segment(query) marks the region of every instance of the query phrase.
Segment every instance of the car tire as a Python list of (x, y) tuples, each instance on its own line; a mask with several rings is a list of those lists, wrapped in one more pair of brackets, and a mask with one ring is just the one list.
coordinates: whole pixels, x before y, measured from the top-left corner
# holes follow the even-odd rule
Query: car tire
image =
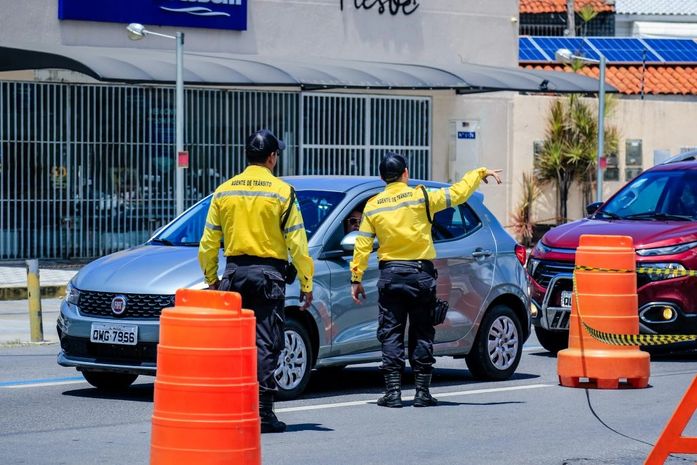
[(279, 365), (274, 374), (278, 387), (277, 400), (288, 400), (296, 398), (305, 390), (310, 378), (313, 362), (312, 344), (307, 329), (297, 320), (288, 318), (285, 324), (284, 348), (279, 357)]
[(117, 373), (94, 371), (82, 371), (82, 375), (89, 384), (101, 391), (108, 392), (118, 392), (126, 390), (137, 378), (138, 374)]
[[(522, 353), (523, 343), (521, 325), (518, 317), (512, 309), (505, 305), (496, 305), (488, 310), (482, 320), (472, 350), (464, 357), (470, 372), (475, 378), (487, 380), (505, 380), (510, 378), (518, 366)], [(490, 342), (494, 344), (491, 353), (489, 349)]]
[(535, 326), (535, 332), (538, 340), (543, 348), (544, 348), (551, 353), (556, 355), (559, 351), (568, 348), (568, 331), (552, 331), (539, 327)]

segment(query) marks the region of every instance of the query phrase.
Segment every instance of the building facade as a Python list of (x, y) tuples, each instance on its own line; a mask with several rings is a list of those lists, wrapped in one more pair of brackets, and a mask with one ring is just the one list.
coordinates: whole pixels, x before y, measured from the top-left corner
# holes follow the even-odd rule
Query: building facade
[[(44, 69), (39, 62), (34, 69), (0, 73), (0, 259), (45, 258), (93, 258), (140, 243), (174, 216), (175, 106), (173, 85), (158, 83), (105, 83), (75, 71)], [(190, 206), (244, 166), (243, 143), (245, 136), (259, 127), (270, 127), (289, 143), (282, 161), (281, 174), (375, 175), (377, 162), (384, 151), (395, 150), (408, 154), (413, 177), (449, 180), (480, 164), (503, 166), (505, 155), (484, 156), (479, 118), (462, 118), (468, 97), (451, 90), (354, 90), (304, 91), (300, 88), (185, 85), (185, 148), (190, 155), (185, 175), (185, 204)], [(474, 63), (513, 66), (517, 63), (517, 2), (509, 0), (495, 2), (440, 0), (433, 2), (333, 0), (279, 2), (271, 0), (193, 2), (181, 1), (147, 2), (171, 9), (194, 8), (235, 12), (229, 5), (241, 8), (247, 19), (241, 30), (176, 25), (145, 25), (153, 31), (169, 34), (185, 32), (185, 54), (232, 53), (272, 57), (336, 58), (393, 63)], [(0, 0), (0, 45), (29, 44), (36, 48), (52, 45), (129, 48), (134, 56), (146, 48), (174, 50), (174, 41), (152, 37), (135, 43), (127, 38), (126, 22), (142, 22), (134, 1), (90, 2), (83, 0), (46, 0), (22, 3)], [(490, 205), (497, 215), (505, 217), (505, 201)]]

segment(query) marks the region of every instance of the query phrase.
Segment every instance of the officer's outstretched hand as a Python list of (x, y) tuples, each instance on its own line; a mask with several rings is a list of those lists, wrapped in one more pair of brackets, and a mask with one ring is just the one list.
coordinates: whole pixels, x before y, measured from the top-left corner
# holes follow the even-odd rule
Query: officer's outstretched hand
[(488, 183), (488, 177), (492, 177), (496, 180), (497, 184), (501, 184), (503, 182), (502, 181), (499, 175), (502, 171), (501, 169), (494, 170), (490, 170), (488, 169), (483, 179), (484, 183)]
[(351, 290), (351, 294), (353, 299), (356, 304), (359, 304), (360, 302), (359, 296), (362, 296), (363, 299), (366, 299), (366, 294), (364, 289), (361, 283), (353, 283), (352, 286)]
[(299, 310), (304, 311), (308, 309), (312, 303), (313, 297), (312, 291), (308, 291), (310, 292), (301, 292), (300, 295), (300, 301), (304, 303), (303, 304)]

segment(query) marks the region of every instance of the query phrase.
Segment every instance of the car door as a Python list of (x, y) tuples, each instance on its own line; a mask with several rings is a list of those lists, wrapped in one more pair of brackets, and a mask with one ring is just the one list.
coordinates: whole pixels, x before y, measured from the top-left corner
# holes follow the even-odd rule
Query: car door
[(353, 302), (350, 292), (351, 288), (350, 283), (351, 278), (350, 263), (352, 259), (352, 252), (342, 252), (339, 245), (345, 234), (341, 220), (349, 214), (357, 205), (361, 205), (370, 197), (381, 191), (377, 189), (359, 195), (342, 210), (339, 221), (334, 227), (325, 242), (325, 249), (321, 255), (330, 270), (331, 290), (332, 326), (331, 335), (332, 340), (331, 355), (336, 356), (376, 351), (380, 351), (380, 345), (376, 337), (378, 308), (378, 300), (377, 283), (379, 272), (376, 252), (371, 253), (368, 268), (365, 273), (362, 281), (366, 294), (366, 299), (357, 304)]
[(496, 244), (491, 230), (467, 203), (457, 207), (444, 210), (434, 216), (433, 236), (437, 254), (435, 262), (439, 275), (437, 282), (437, 297), (449, 301), (450, 309), (444, 323), (436, 327), (435, 343), (455, 341), (462, 338), (470, 331), (492, 287), (494, 274)]

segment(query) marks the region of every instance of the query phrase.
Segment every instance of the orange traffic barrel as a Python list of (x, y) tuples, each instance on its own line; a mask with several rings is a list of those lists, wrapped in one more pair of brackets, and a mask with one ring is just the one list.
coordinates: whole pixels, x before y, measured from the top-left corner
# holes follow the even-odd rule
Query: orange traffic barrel
[(614, 346), (595, 339), (583, 328), (583, 323), (599, 331), (618, 334), (639, 334), (638, 302), (636, 282), (636, 258), (632, 238), (627, 236), (582, 235), (576, 256), (575, 286), (569, 323), (569, 348), (558, 352), (558, 373), (560, 385), (578, 388), (584, 379), (600, 388), (617, 388), (625, 379), (630, 387), (643, 388), (647, 386), (650, 372), (650, 357), (637, 346)]
[(155, 384), (151, 445), (151, 465), (174, 465), (195, 463), (199, 465), (226, 464), (261, 464), (260, 428), (254, 312), (241, 309), (241, 298), (238, 293), (213, 291), (177, 290), (175, 307), (163, 310), (160, 320), (160, 333), (157, 357), (158, 366)]

